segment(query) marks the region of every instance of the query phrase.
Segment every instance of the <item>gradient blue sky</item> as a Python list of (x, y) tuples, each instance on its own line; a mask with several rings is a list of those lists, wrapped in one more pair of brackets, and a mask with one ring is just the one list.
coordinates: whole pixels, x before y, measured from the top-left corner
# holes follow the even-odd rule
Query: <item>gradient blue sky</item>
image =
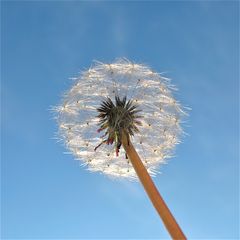
[(1, 180), (2, 239), (29, 239), (142, 238), (154, 238), (161, 239), (169, 237), (140, 184), (126, 181), (113, 181), (102, 175), (86, 172), (72, 156), (63, 154), (65, 149), (53, 139), (57, 127), (48, 108), (59, 103), (61, 94), (71, 86), (70, 77), (76, 76), (78, 72), (89, 67), (94, 59), (109, 62), (119, 57), (126, 57), (133, 61), (145, 63), (153, 67), (157, 72), (164, 72), (180, 90), (175, 96), (192, 109), (184, 130), (190, 135), (185, 137), (183, 143), (177, 147), (176, 156), (166, 165), (162, 167), (161, 172), (155, 179), (156, 184), (185, 233), (189, 239), (237, 239), (239, 235), (238, 180), (239, 167), (238, 160), (239, 128), (238, 123), (239, 91), (239, 55), (239, 5), (238, 1), (152, 2), (122, 2), (34, 1), (2, 1), (1, 6), (1, 56), (2, 77), (1, 84), (2, 97), (1, 132)]

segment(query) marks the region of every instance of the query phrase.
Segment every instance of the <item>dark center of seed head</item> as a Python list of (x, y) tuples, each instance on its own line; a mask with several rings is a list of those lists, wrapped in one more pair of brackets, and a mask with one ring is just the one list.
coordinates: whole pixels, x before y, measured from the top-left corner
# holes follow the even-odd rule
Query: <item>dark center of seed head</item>
[(103, 143), (108, 144), (115, 144), (116, 154), (118, 157), (119, 150), (122, 144), (122, 134), (126, 134), (128, 138), (134, 135), (134, 133), (139, 132), (138, 127), (142, 123), (138, 120), (143, 117), (137, 114), (142, 110), (139, 110), (137, 105), (131, 100), (127, 100), (126, 96), (121, 99), (117, 94), (115, 97), (115, 103), (109, 98), (108, 98), (102, 102), (99, 108), (97, 108), (99, 121), (99, 127), (98, 132), (104, 131), (104, 135), (102, 136), (103, 140), (95, 149), (95, 152)]

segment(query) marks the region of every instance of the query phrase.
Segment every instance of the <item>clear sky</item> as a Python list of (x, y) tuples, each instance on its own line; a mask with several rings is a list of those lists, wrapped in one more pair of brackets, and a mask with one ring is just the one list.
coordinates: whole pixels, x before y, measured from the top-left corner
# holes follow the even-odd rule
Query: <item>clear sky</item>
[(180, 90), (175, 95), (184, 105), (192, 108), (184, 128), (188, 134), (176, 150), (176, 156), (161, 168), (161, 173), (154, 180), (162, 195), (189, 239), (238, 239), (239, 212), (238, 203), (239, 198), (238, 181), (239, 166), (238, 162), (239, 130), (238, 122), (239, 92), (239, 55), (239, 3), (235, 1), (168, 1), (117, 2), (101, 1), (82, 2), (76, 1), (2, 1), (1, 6), (1, 70), (2, 75), (1, 84), (2, 101), (1, 110), (1, 183), (2, 239), (77, 239), (98, 238), (107, 239), (152, 238), (157, 239), (170, 238), (140, 184), (126, 181), (113, 181), (98, 173), (91, 173), (80, 167), (78, 161), (74, 161), (72, 156), (64, 154), (65, 148), (53, 139), (57, 127), (49, 108), (59, 103), (61, 94), (73, 84), (69, 79), (90, 66), (94, 59), (109, 63), (119, 57), (126, 57), (138, 63), (146, 63), (159, 72), (164, 72)]

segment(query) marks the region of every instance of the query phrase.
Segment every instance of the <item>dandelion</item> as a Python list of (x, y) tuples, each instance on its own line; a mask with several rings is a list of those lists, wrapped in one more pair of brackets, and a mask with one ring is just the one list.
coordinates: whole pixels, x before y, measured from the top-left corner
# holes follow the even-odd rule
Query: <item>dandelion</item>
[(165, 163), (166, 159), (172, 156), (175, 145), (179, 143), (182, 132), (181, 123), (181, 118), (185, 114), (179, 102), (175, 100), (172, 94), (173, 87), (168, 79), (153, 71), (147, 66), (139, 64), (135, 64), (125, 59), (121, 59), (111, 64), (106, 64), (97, 62), (88, 70), (83, 72), (77, 79), (73, 87), (65, 94), (61, 105), (56, 108), (60, 135), (64, 141), (67, 148), (78, 159), (91, 171), (95, 171), (100, 172), (115, 178), (140, 179), (140, 180), (169, 232), (174, 239), (185, 239), (184, 235), (156, 188), (150, 176), (154, 176), (158, 173), (160, 164)]

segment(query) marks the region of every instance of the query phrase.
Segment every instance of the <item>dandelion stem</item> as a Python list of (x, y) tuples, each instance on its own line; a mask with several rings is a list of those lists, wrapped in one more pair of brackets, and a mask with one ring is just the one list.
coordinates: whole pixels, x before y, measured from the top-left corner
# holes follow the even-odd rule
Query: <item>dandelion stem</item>
[(122, 143), (125, 150), (135, 170), (151, 201), (161, 218), (164, 224), (172, 238), (173, 239), (186, 239), (186, 238), (180, 227), (161, 196), (156, 187), (153, 181), (148, 173), (139, 156), (131, 142), (129, 138), (126, 134), (123, 134), (122, 139)]

